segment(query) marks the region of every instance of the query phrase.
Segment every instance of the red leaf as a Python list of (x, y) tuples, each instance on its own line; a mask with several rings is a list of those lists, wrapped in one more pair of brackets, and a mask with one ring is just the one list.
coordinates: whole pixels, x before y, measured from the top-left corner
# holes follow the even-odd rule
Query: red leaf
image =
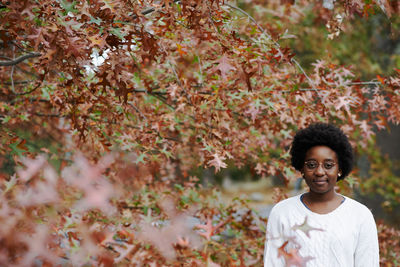
[(202, 229), (206, 232), (198, 233), (207, 239), (208, 241), (212, 239), (210, 238), (215, 234), (216, 230), (228, 222), (226, 221), (221, 222), (215, 226), (212, 225), (212, 220), (211, 218), (207, 218), (207, 221), (205, 225), (196, 225), (195, 227), (199, 229)]
[(290, 266), (305, 267), (307, 262), (313, 258), (308, 256), (306, 257), (302, 257), (298, 252), (300, 251), (297, 249), (291, 249), (287, 252), (285, 248), (287, 246), (288, 242), (287, 240), (282, 246), (278, 248), (278, 257), (284, 257), (286, 264), (286, 266)]

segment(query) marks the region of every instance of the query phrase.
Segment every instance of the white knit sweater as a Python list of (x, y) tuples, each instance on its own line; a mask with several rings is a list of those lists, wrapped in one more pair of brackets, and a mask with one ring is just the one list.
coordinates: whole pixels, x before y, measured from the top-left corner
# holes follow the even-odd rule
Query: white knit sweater
[[(267, 230), (267, 238), (264, 255), (264, 267), (294, 266), (321, 267), (379, 267), (379, 249), (376, 225), (372, 214), (366, 206), (345, 196), (345, 201), (333, 211), (327, 214), (320, 214), (312, 212), (302, 203), (299, 195), (282, 201), (274, 206), (268, 219)], [(277, 252), (280, 246), (280, 253)]]

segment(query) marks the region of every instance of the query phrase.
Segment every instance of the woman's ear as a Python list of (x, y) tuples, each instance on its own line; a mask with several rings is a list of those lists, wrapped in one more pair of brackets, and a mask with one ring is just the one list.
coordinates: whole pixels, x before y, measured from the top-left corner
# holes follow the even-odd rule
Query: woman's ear
[(338, 177), (341, 177), (342, 176), (342, 172), (343, 171), (339, 170), (338, 175)]

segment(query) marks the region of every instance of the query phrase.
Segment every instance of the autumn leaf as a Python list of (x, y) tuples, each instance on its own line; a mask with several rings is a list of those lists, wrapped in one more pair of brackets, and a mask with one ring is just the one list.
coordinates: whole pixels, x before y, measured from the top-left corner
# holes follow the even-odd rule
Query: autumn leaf
[(14, 187), (17, 182), (17, 178), (16, 174), (13, 174), (8, 181), (5, 181), (4, 183), (6, 187), (5, 186), (4, 193), (5, 193), (9, 191)]
[(303, 223), (301, 224), (297, 224), (292, 227), (292, 230), (295, 231), (299, 230), (303, 232), (309, 239), (310, 237), (310, 232), (313, 231), (325, 231), (322, 229), (313, 227), (308, 224), (308, 217), (306, 216)]
[(235, 70), (236, 69), (232, 64), (231, 66), (230, 61), (228, 57), (225, 54), (215, 62), (219, 63), (209, 71), (212, 71), (210, 72), (219, 71), (221, 75), (223, 80), (225, 80), (227, 76), (227, 75), (231, 70)]
[(106, 46), (108, 46), (106, 40), (108, 36), (107, 34), (103, 34), (103, 36), (100, 34), (96, 34), (98, 35), (89, 36), (88, 38), (91, 42), (90, 46), (92, 47), (96, 46), (97, 47), (101, 50)]
[(176, 258), (176, 253), (173, 247), (177, 244), (188, 246), (192, 248), (197, 249), (201, 246), (202, 242), (193, 230), (193, 226), (189, 222), (190, 217), (188, 214), (180, 213), (172, 217), (168, 224), (162, 227), (157, 227), (148, 222), (142, 221), (140, 225), (140, 229), (136, 235), (139, 240), (150, 243), (167, 259), (171, 260)]
[(263, 164), (259, 163), (258, 162), (255, 168), (256, 171), (258, 175), (265, 173), (266, 171), (265, 166), (264, 168)]
[(378, 75), (376, 76), (378, 80), (381, 84), (385, 84), (385, 78), (380, 76), (381, 75)]
[(222, 168), (226, 168), (227, 166), (228, 165), (224, 162), (225, 158), (224, 156), (219, 156), (218, 153), (214, 153), (213, 156), (214, 158), (211, 160), (207, 162), (208, 166), (212, 166), (215, 167), (215, 172), (217, 172)]
[(212, 221), (209, 217), (205, 225), (196, 225), (196, 228), (204, 230), (204, 232), (198, 233), (201, 235), (206, 238), (206, 240), (210, 241), (214, 231), (215, 230), (212, 224)]
[(34, 159), (24, 158), (23, 157), (22, 162), (25, 166), (25, 169), (21, 168), (17, 170), (17, 174), (21, 181), (26, 182), (30, 180), (33, 176), (39, 172), (46, 163), (47, 162), (44, 156), (39, 156)]
[(58, 258), (49, 248), (49, 246), (51, 235), (50, 229), (45, 225), (37, 225), (34, 229), (34, 234), (17, 237), (18, 238), (25, 243), (27, 248), (27, 252), (23, 256), (20, 262), (21, 265), (24, 266), (30, 265), (36, 259), (42, 258), (49, 261), (50, 263), (54, 264), (58, 262)]
[(288, 245), (288, 241), (285, 241), (278, 249), (278, 257), (283, 257), (285, 261), (287, 267), (293, 267), (291, 266), (301, 267), (305, 267), (307, 266), (307, 262), (313, 259), (314, 258), (309, 256), (305, 257), (302, 257), (299, 253), (299, 249), (289, 249), (289, 251), (286, 251), (286, 246)]
[(349, 111), (349, 106), (351, 102), (349, 98), (346, 96), (342, 96), (338, 97), (338, 98), (337, 102), (335, 106), (336, 110), (339, 110), (343, 108), (347, 111)]
[(214, 226), (213, 226), (211, 218), (207, 218), (206, 224), (205, 225), (199, 224), (195, 226), (196, 228), (204, 230), (204, 232), (201, 232), (198, 234), (206, 238), (206, 240), (210, 241), (212, 236), (213, 236), (218, 229), (227, 223), (227, 221), (223, 221)]

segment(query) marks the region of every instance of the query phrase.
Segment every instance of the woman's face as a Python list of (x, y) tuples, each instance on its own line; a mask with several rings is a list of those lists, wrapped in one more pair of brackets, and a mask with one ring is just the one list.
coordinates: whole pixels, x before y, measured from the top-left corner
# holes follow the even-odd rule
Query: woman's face
[(314, 146), (307, 151), (302, 171), (304, 175), (304, 179), (309, 187), (311, 192), (322, 194), (333, 192), (337, 181), (338, 175), (340, 173), (338, 159), (336, 154), (333, 150), (326, 146)]

